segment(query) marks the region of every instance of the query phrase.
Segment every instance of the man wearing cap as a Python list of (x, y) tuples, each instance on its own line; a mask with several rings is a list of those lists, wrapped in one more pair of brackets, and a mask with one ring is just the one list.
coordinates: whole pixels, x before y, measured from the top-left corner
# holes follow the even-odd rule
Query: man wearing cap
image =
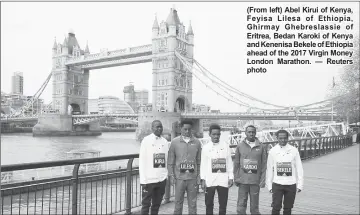
[(192, 128), (193, 124), (192, 121), (184, 121), (180, 123), (181, 129), (181, 136), (174, 138), (171, 143), (168, 156), (168, 170), (172, 185), (175, 182), (175, 203), (174, 214), (182, 214), (185, 190), (187, 193), (188, 209), (188, 213), (195, 215), (197, 214), (197, 199), (198, 185), (200, 182), (200, 172), (201, 150), (201, 144), (199, 140), (193, 137), (192, 132)]
[(151, 205), (151, 214), (158, 214), (160, 205), (162, 201), (165, 191), (166, 181), (168, 174), (166, 163), (166, 159), (168, 155), (169, 145), (165, 138), (161, 137), (163, 131), (163, 127), (161, 121), (157, 120), (152, 122), (152, 129), (153, 133), (145, 137), (141, 143), (139, 158), (139, 167), (140, 183), (142, 187), (142, 206), (141, 213), (142, 215), (149, 214), (149, 209)]

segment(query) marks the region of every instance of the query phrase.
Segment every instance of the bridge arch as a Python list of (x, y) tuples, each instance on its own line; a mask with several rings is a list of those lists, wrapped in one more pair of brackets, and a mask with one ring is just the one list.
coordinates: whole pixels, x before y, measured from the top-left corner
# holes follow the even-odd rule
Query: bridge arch
[(81, 114), (81, 112), (80, 105), (76, 103), (71, 103), (70, 105), (69, 103), (68, 110), (68, 114), (73, 115), (73, 113), (77, 114)]
[(176, 100), (175, 99), (174, 112), (184, 112), (185, 110), (189, 110), (191, 108), (188, 99), (186, 99), (183, 95), (179, 95), (181, 96), (178, 96)]

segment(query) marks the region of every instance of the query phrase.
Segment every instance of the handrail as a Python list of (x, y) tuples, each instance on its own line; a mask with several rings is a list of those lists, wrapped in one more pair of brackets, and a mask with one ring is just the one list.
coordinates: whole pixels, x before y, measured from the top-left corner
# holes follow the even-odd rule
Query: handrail
[(77, 164), (92, 163), (109, 161), (122, 160), (134, 158), (139, 158), (139, 154), (128, 154), (130, 155), (125, 155), (109, 156), (93, 158), (87, 158), (79, 159), (67, 160), (49, 161), (43, 162), (29, 163), (15, 164), (5, 165), (1, 165), (1, 172), (15, 171), (20, 170), (33, 169), (50, 167), (59, 166), (75, 165)]
[[(81, 185), (85, 183), (85, 190), (86, 188), (86, 183), (90, 183), (88, 178), (83, 176), (79, 176), (79, 168), (81, 164), (121, 160), (128, 160), (126, 170), (124, 171), (125, 183), (125, 194), (124, 198), (125, 208), (125, 214), (131, 214), (133, 189), (138, 193), (137, 189), (137, 185), (133, 188), (133, 180), (137, 183), (137, 179), (133, 179), (134, 172), (137, 176), (138, 169), (133, 169), (133, 162), (134, 158), (139, 158), (139, 154), (131, 154), (129, 155), (107, 156), (106, 157), (90, 158), (67, 160), (49, 161), (45, 162), (29, 163), (6, 165), (1, 166), (2, 172), (41, 168), (59, 166), (74, 165), (71, 179), (64, 180), (61, 182), (64, 190), (64, 183), (66, 180), (69, 188), (68, 192), (69, 196), (69, 211), (73, 214), (81, 213), (81, 203), (84, 202), (86, 205), (86, 201), (81, 201), (81, 190)], [(298, 147), (301, 159), (309, 159), (329, 153), (352, 145), (352, 137), (348, 135), (344, 135), (342, 136), (322, 137), (298, 139), (289, 140), (288, 143), (298, 143)], [(11, 201), (13, 198), (13, 191), (17, 189), (20, 193), (20, 200), (21, 198), (21, 189), (25, 187), (28, 193), (30, 192), (30, 187), (27, 185), (19, 187), (2, 189), (2, 198), (5, 192), (11, 192)], [(35, 184), (35, 209), (36, 207), (36, 195), (37, 187), (41, 186), (44, 194), (44, 189), (52, 190), (51, 183), (53, 183), (55, 187), (57, 182), (56, 180), (52, 182), (46, 182), (41, 185), (39, 184)], [(164, 197), (165, 203), (169, 202), (170, 196), (170, 184), (168, 180), (166, 187), (166, 193)], [(273, 141), (271, 142), (264, 142), (266, 145), (267, 153), (271, 145), (279, 141)], [(108, 175), (106, 175), (105, 183), (108, 187)], [(228, 146), (231, 148), (237, 147), (237, 144)], [(19, 200), (19, 214), (21, 205)], [(102, 183), (104, 182), (103, 176), (101, 177)], [(72, 197), (70, 202), (70, 193)], [(96, 175), (91, 177), (97, 177)], [(43, 188), (47, 186), (49, 188)], [(42, 200), (44, 195), (42, 194)]]

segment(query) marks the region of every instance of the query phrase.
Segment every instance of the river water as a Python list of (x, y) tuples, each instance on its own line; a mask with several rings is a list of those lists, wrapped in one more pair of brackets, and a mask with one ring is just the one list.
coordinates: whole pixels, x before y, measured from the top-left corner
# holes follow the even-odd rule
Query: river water
[[(48, 161), (62, 160), (67, 158), (66, 153), (72, 150), (96, 150), (100, 151), (100, 156), (108, 156), (117, 155), (134, 154), (139, 153), (140, 143), (135, 140), (135, 132), (104, 132), (101, 136), (93, 137), (33, 137), (31, 133), (27, 134), (1, 134), (1, 165)], [(222, 132), (221, 140), (226, 140), (230, 132)], [(204, 132), (204, 138), (208, 137), (207, 132)]]
[[(1, 165), (61, 160), (67, 159), (67, 152), (74, 150), (96, 150), (100, 151), (100, 156), (109, 156), (116, 155), (135, 154), (139, 153), (140, 143), (135, 140), (135, 132), (121, 132), (117, 133), (113, 132), (105, 132), (101, 136), (95, 137), (33, 137), (32, 134), (9, 134), (1, 135)], [(48, 189), (38, 188), (37, 192), (28, 192), (21, 195), (9, 196), (2, 198), (2, 206), (1, 211), (5, 213), (18, 213), (44, 214), (42, 213), (56, 214), (71, 213), (71, 188), (67, 180), (60, 188), (55, 187)], [(124, 210), (125, 206), (125, 181), (121, 178), (115, 178), (112, 179), (88, 182), (79, 186), (79, 206), (82, 214), (87, 210), (100, 214), (101, 213), (112, 212)], [(13, 174), (13, 181), (26, 181), (32, 178), (39, 179), (60, 176), (71, 175), (73, 166), (69, 166), (69, 168), (59, 167), (31, 170), (15, 171)], [(134, 176), (132, 203), (133, 207), (140, 205), (141, 196), (138, 176)], [(106, 169), (112, 169), (120, 167), (126, 168), (127, 160), (119, 161), (106, 162)], [(225, 141), (228, 138), (229, 132), (222, 132), (221, 141)], [(134, 166), (137, 166), (137, 159), (134, 159)], [(207, 131), (203, 137), (208, 138)]]

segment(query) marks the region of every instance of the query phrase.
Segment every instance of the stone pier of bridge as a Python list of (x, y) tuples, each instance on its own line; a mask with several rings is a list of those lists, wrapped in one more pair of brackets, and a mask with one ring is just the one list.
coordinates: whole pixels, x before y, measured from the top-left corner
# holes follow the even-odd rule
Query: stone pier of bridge
[(85, 125), (74, 125), (72, 115), (62, 114), (47, 114), (45, 115), (39, 115), (37, 124), (33, 128), (33, 136), (98, 136), (102, 134), (100, 127), (100, 123), (97, 121), (91, 122)]

